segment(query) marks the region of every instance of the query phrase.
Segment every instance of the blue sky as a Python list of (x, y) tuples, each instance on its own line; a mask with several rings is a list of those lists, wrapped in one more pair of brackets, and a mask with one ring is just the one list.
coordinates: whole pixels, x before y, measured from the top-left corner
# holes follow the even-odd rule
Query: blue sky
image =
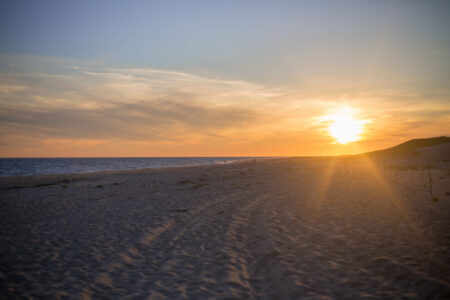
[[(0, 106), (10, 114), (0, 118), (0, 128), (6, 148), (0, 150), (0, 155), (11, 153), (32, 148), (48, 149), (37, 141), (54, 138), (67, 139), (58, 129), (67, 126), (65, 131), (74, 134), (67, 143), (89, 144), (84, 138), (101, 143), (102, 149), (85, 148), (81, 155), (120, 155), (120, 150), (130, 141), (125, 137), (133, 135), (133, 142), (150, 143), (153, 150), (161, 134), (130, 134), (141, 128), (151, 127), (151, 132), (166, 132), (165, 136), (178, 136), (179, 140), (151, 154), (183, 155), (174, 150), (187, 143), (181, 136), (191, 136), (192, 148), (188, 154), (235, 155), (253, 155), (262, 147), (265, 155), (329, 153), (343, 153), (370, 150), (377, 145), (388, 145), (416, 135), (449, 134), (441, 129), (449, 127), (450, 95), (450, 1), (138, 1), (18, 1), (0, 2)], [(368, 133), (358, 147), (331, 146), (318, 119), (341, 105), (350, 105), (361, 111), (361, 117), (370, 120), (372, 135)], [(127, 111), (126, 103), (132, 103), (147, 113), (148, 123), (139, 123), (117, 136), (106, 132), (110, 126), (123, 128), (125, 120), (113, 109), (99, 115), (91, 128), (79, 125), (81, 120), (91, 120), (93, 110), (116, 105)], [(300, 139), (316, 145), (305, 150), (296, 150)], [(251, 144), (244, 144), (237, 134), (244, 134)], [(50, 113), (42, 115), (39, 109), (46, 109)], [(194, 119), (186, 117), (186, 113), (194, 114)], [(112, 88), (116, 93), (106, 97)], [(273, 144), (284, 145), (278, 150)], [(385, 139), (377, 138), (383, 132)], [(173, 125), (160, 127), (168, 122)]]
[(329, 77), (346, 75), (351, 79), (363, 75), (372, 60), (380, 61), (376, 71), (390, 76), (425, 81), (431, 76), (439, 82), (445, 74), (447, 81), (449, 65), (442, 60), (450, 60), (448, 51), (450, 43), (450, 1), (445, 1), (1, 1), (1, 41), (0, 52), (7, 53), (91, 59), (103, 59), (111, 63), (118, 63), (143, 67), (196, 71), (227, 78), (282, 84), (302, 84), (302, 73)]

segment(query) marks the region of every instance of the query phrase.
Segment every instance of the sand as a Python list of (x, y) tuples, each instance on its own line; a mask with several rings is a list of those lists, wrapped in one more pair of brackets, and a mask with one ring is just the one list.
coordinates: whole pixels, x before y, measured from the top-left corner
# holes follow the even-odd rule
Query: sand
[(293, 158), (250, 161), (226, 165), (70, 175), (0, 178), (0, 298), (36, 297), (49, 298), (202, 299), (206, 298), (229, 299), (444, 299), (450, 297), (450, 167), (447, 162), (433, 162), (433, 196), (429, 194), (427, 170), (389, 167), (363, 158)]

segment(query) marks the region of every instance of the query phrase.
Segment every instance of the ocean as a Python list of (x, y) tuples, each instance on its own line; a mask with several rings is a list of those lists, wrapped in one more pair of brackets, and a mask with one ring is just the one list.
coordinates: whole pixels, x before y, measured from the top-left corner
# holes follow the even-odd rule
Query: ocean
[(197, 166), (230, 163), (238, 160), (253, 159), (253, 157), (144, 157), (140, 158), (132, 157), (119, 157), (117, 158), (0, 158), (0, 176), (36, 175), (59, 174), (63, 174), (84, 173), (100, 171), (117, 170), (131, 170), (151, 168), (178, 167), (187, 166)]

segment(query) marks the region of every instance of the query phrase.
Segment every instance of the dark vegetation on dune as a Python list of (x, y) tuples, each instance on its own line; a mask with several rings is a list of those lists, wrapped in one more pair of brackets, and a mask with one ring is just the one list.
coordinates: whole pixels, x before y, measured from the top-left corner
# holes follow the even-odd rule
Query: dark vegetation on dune
[(381, 150), (366, 153), (363, 155), (378, 156), (389, 156), (412, 155), (417, 155), (416, 150), (420, 148), (431, 147), (440, 145), (450, 143), (450, 137), (442, 136), (440, 137), (426, 138), (418, 139), (414, 139), (403, 143), (393, 147)]

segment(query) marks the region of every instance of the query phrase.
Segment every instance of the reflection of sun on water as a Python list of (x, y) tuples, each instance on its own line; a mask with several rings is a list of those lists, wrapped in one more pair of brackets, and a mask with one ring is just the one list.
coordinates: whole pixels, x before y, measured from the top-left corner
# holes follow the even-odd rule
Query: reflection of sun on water
[(362, 132), (364, 121), (358, 120), (354, 118), (352, 109), (347, 107), (343, 107), (335, 114), (329, 117), (332, 122), (329, 128), (329, 132), (338, 142), (342, 144), (346, 144), (349, 142), (358, 141)]

